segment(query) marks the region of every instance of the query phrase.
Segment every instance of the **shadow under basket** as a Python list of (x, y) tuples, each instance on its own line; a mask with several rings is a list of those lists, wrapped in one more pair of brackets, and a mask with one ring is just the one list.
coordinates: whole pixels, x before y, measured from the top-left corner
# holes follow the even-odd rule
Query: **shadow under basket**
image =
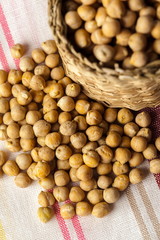
[(106, 106), (113, 107), (124, 107), (129, 108), (133, 110), (139, 110), (146, 107), (157, 107), (160, 103), (160, 59), (150, 63), (142, 68), (137, 68), (133, 70), (125, 70), (116, 66), (115, 69), (101, 67), (96, 63), (92, 63), (85, 57), (74, 49), (74, 47), (67, 39), (67, 28), (64, 21), (61, 10), (62, 2), (61, 0), (48, 0), (48, 4), (49, 24), (53, 32), (54, 38), (58, 47), (66, 73), (66, 75), (76, 82), (82, 85), (86, 95), (95, 100), (103, 102)]

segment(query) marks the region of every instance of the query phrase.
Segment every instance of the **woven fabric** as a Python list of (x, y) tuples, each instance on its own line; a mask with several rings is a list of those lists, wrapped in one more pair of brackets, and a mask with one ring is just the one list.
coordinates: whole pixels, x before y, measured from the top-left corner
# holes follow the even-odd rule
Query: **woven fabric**
[[(129, 187), (122, 195), (119, 201), (115, 204), (111, 213), (103, 219), (97, 219), (92, 216), (83, 217), (83, 218), (77, 216), (70, 220), (65, 221), (61, 217), (59, 211), (59, 204), (56, 203), (53, 207), (56, 213), (54, 218), (46, 224), (42, 224), (37, 217), (37, 208), (39, 207), (37, 201), (37, 196), (41, 189), (36, 182), (26, 189), (20, 189), (15, 186), (14, 182), (14, 178), (4, 176), (0, 181), (0, 188), (1, 192), (0, 203), (0, 240), (64, 240), (118, 240), (160, 240), (160, 193), (159, 189), (160, 185), (160, 176), (149, 174), (144, 181), (136, 186)], [(47, 23), (47, 0), (0, 0), (0, 69), (8, 69), (18, 67), (18, 60), (13, 60), (10, 54), (9, 48), (15, 43), (21, 43), (26, 45), (28, 55), (32, 49), (39, 46), (41, 42), (53, 38)], [(160, 107), (153, 109), (147, 109), (152, 115), (153, 122), (151, 126), (155, 137), (160, 135)], [(16, 155), (7, 153), (10, 159), (14, 159)], [(148, 169), (148, 163), (146, 160), (142, 167)], [(4, 144), (0, 143), (0, 150), (4, 149)]]

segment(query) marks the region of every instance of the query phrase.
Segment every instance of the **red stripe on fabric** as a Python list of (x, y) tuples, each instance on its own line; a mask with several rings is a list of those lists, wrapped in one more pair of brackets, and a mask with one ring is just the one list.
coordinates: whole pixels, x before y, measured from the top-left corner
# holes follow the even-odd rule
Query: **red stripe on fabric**
[(0, 60), (4, 70), (7, 71), (9, 71), (9, 66), (4, 52), (2, 46), (0, 42)]
[[(8, 44), (9, 48), (13, 46), (14, 44), (14, 40), (13, 40), (11, 32), (6, 19), (3, 9), (0, 3), (0, 22), (5, 36)], [(19, 61), (18, 59), (14, 59), (15, 64), (18, 69), (19, 67)]]
[(157, 183), (160, 189), (160, 174), (156, 174), (154, 175)]
[(68, 229), (64, 219), (61, 217), (60, 212), (59, 204), (56, 202), (53, 207), (53, 209), (54, 209), (57, 220), (62, 233), (65, 240), (71, 240), (71, 237)]
[(78, 239), (79, 240), (86, 240), (86, 239), (83, 232), (79, 219), (77, 215), (76, 215), (71, 219), (72, 221), (72, 223), (75, 229)]
[[(77, 215), (75, 215), (71, 220), (74, 228), (77, 235), (78, 240), (86, 240), (85, 236), (84, 235), (83, 230), (80, 223), (79, 219)], [(68, 200), (64, 202), (68, 203), (72, 203), (71, 202), (70, 200)]]

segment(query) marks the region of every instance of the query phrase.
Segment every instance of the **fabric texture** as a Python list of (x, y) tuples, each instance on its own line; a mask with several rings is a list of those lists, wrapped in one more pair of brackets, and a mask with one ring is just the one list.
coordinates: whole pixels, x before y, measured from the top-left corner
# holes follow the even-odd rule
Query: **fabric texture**
[[(0, 240), (64, 240), (118, 240), (159, 240), (160, 238), (160, 176), (156, 175), (148, 174), (145, 180), (136, 186), (129, 187), (122, 195), (119, 201), (115, 204), (111, 213), (103, 219), (97, 219), (92, 216), (82, 217), (76, 217), (67, 221), (62, 219), (59, 212), (59, 205), (57, 202), (53, 207), (55, 210), (55, 216), (51, 221), (46, 224), (41, 223), (37, 217), (37, 210), (39, 206), (37, 202), (37, 196), (41, 188), (36, 182), (26, 189), (20, 189), (15, 186), (13, 177), (4, 176), (0, 181), (1, 196), (0, 199)], [(28, 55), (34, 47), (39, 47), (41, 42), (52, 38), (51, 32), (48, 26), (47, 11), (47, 0), (0, 0), (0, 69), (18, 68), (18, 60), (13, 60), (10, 54), (9, 48), (15, 43), (21, 43), (26, 45)], [(160, 106), (155, 109), (147, 109), (151, 114), (153, 122), (152, 127), (154, 138), (160, 135)], [(148, 169), (148, 161), (146, 160), (142, 167)], [(7, 153), (10, 159), (14, 159), (15, 155)], [(0, 150), (4, 150), (4, 144), (0, 142)]]

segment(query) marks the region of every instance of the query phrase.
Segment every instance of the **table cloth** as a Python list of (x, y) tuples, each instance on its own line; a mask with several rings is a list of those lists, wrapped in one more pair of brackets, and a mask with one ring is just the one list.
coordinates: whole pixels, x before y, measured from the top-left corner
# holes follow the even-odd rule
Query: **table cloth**
[[(97, 219), (92, 216), (82, 217), (75, 217), (70, 220), (63, 220), (59, 213), (59, 203), (54, 206), (56, 214), (52, 220), (46, 224), (41, 223), (37, 217), (37, 208), (39, 207), (37, 201), (37, 196), (41, 188), (36, 182), (26, 189), (17, 188), (14, 183), (14, 178), (5, 176), (0, 179), (0, 240), (90, 240), (160, 240), (160, 176), (156, 175), (148, 174), (145, 180), (136, 186), (129, 187), (122, 195), (119, 201), (115, 204), (111, 213), (103, 219)], [(0, 0), (0, 69), (7, 70), (18, 67), (19, 60), (12, 59), (9, 49), (15, 43), (21, 43), (26, 45), (28, 55), (34, 47), (39, 47), (41, 42), (53, 38), (47, 22), (47, 0)], [(147, 109), (151, 114), (153, 122), (151, 127), (154, 133), (154, 138), (160, 135), (160, 106), (155, 109)], [(147, 159), (142, 167), (147, 169), (149, 165)], [(10, 159), (15, 159), (15, 154), (7, 154)], [(0, 150), (4, 149), (4, 143), (0, 142)]]

